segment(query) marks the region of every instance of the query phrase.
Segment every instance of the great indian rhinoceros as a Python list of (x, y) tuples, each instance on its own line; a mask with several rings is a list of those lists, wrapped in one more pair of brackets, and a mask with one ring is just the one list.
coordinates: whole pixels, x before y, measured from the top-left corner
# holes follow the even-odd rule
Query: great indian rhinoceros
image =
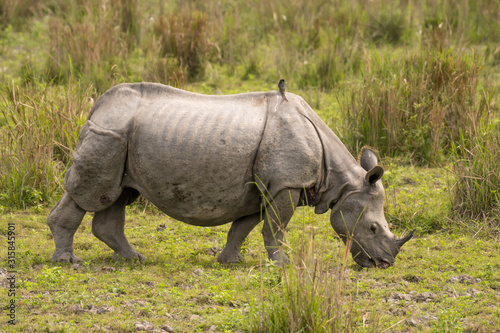
[(288, 92), (286, 102), (278, 91), (246, 93), (223, 96), (202, 95), (155, 83), (133, 83), (114, 86), (97, 100), (81, 130), (73, 156), (73, 164), (64, 177), (65, 193), (49, 214), (48, 221), (56, 246), (52, 260), (76, 262), (80, 260), (73, 252), (73, 237), (86, 212), (95, 212), (92, 222), (92, 233), (116, 252), (114, 256), (144, 260), (144, 256), (133, 249), (124, 235), (125, 206), (130, 204), (141, 194), (166, 214), (178, 220), (197, 226), (215, 226), (232, 222), (225, 247), (217, 258), (219, 262), (236, 262), (242, 260), (240, 249), (243, 241), (254, 227), (264, 220), (262, 232), (265, 246), (271, 260), (288, 261), (281, 248), (283, 233), (297, 206), (308, 204), (315, 207), (315, 213), (321, 214), (331, 208), (331, 224), (343, 240), (351, 239), (351, 252), (355, 261), (363, 267), (388, 267), (394, 264), (399, 248), (412, 237), (412, 233), (398, 240), (389, 230), (383, 211), (384, 190), (380, 179), (384, 172), (372, 150), (363, 149), (359, 164), (332, 131), (300, 96)]

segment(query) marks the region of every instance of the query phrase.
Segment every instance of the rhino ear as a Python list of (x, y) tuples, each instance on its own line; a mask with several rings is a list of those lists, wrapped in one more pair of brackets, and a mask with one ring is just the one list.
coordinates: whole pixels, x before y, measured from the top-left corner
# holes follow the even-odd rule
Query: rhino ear
[(384, 170), (381, 166), (377, 165), (372, 168), (372, 169), (368, 171), (365, 177), (366, 182), (367, 182), (370, 184), (374, 184), (383, 177)]
[(371, 149), (367, 147), (363, 147), (360, 153), (359, 158), (359, 162), (365, 171), (369, 171), (373, 169), (376, 166), (378, 162), (377, 157), (374, 151)]

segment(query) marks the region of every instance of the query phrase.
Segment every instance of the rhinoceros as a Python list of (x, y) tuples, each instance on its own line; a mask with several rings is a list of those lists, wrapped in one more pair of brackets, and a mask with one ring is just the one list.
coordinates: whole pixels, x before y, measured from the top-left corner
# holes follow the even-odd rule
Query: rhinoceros
[(377, 157), (371, 149), (363, 149), (359, 164), (332, 131), (300, 96), (287, 92), (287, 101), (282, 101), (282, 95), (277, 91), (212, 96), (189, 92), (156, 83), (119, 84), (106, 92), (95, 103), (81, 129), (73, 157), (73, 163), (64, 178), (65, 193), (48, 215), (48, 224), (54, 237), (55, 251), (51, 260), (77, 262), (81, 260), (73, 253), (73, 237), (86, 212), (93, 212), (92, 233), (115, 251), (114, 257), (146, 259), (133, 249), (124, 235), (125, 207), (142, 195), (167, 215), (191, 225), (209, 227), (232, 222), (225, 247), (216, 260), (226, 263), (241, 261), (240, 247), (247, 236), (263, 219), (262, 236), (270, 260), (285, 262), (289, 260), (281, 248), (283, 233), (297, 206), (308, 205), (315, 207), (315, 213), (322, 214), (331, 209), (331, 225), (344, 241), (351, 240), (351, 252), (355, 262), (364, 267), (388, 267), (394, 264), (399, 249), (413, 234), (398, 239), (390, 231), (383, 212), (384, 190), (382, 183), (383, 168), (377, 164)]

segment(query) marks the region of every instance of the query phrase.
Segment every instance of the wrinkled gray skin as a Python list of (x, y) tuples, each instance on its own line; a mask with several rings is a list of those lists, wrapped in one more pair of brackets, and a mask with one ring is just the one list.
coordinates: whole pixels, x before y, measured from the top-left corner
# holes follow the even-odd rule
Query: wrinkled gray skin
[(400, 247), (407, 239), (397, 240), (389, 230), (383, 212), (384, 191), (380, 179), (383, 173), (373, 152), (365, 148), (358, 164), (335, 135), (301, 97), (287, 92), (288, 103), (281, 103), (282, 95), (276, 91), (220, 96), (201, 95), (154, 83), (136, 83), (115, 86), (98, 99), (82, 129), (73, 157), (73, 165), (64, 177), (66, 192), (49, 214), (48, 222), (57, 246), (51, 260), (76, 262), (81, 260), (73, 254), (73, 237), (86, 212), (95, 212), (92, 223), (93, 234), (115, 251), (115, 257), (146, 259), (131, 247), (124, 234), (125, 206), (130, 204), (141, 194), (169, 216), (195, 226), (214, 226), (232, 222), (225, 247), (218, 257), (219, 262), (236, 262), (242, 260), (240, 252), (241, 244), (252, 229), (264, 219), (262, 235), (270, 259), (282, 262), (288, 261), (280, 247), (284, 231), (297, 206), (307, 204), (315, 207), (315, 212), (322, 214), (332, 207), (331, 224), (344, 241), (353, 238), (351, 251), (356, 262), (364, 267), (393, 265)]

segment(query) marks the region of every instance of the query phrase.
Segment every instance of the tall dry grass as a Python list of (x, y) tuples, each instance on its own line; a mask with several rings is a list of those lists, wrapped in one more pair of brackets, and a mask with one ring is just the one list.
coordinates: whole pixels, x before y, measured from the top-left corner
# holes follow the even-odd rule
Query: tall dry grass
[(161, 51), (161, 55), (168, 59), (169, 56), (177, 60), (180, 68), (185, 68), (187, 73), (187, 79), (194, 80), (204, 76), (206, 66), (211, 46), (206, 33), (208, 19), (206, 14), (198, 11), (190, 12), (182, 12), (172, 13), (164, 16), (160, 16), (156, 21), (154, 27), (154, 34), (160, 38)]
[[(314, 231), (312, 231), (309, 238), (305, 237), (299, 243), (291, 247), (292, 256), (290, 264), (278, 267), (271, 263), (260, 266), (261, 288), (261, 294), (255, 303), (251, 303), (249, 318), (249, 332), (316, 332), (320, 333), (335, 332), (349, 332), (356, 331), (359, 327), (360, 323), (364, 323), (354, 301), (353, 296), (346, 291), (348, 282), (345, 275), (349, 255), (350, 240), (343, 251), (338, 247), (335, 260), (325, 257), (325, 253), (331, 253), (332, 249), (325, 249), (324, 245), (318, 244), (315, 240)], [(369, 325), (363, 325), (363, 331), (370, 332), (380, 331), (379, 318), (372, 316)], [(301, 231), (306, 234), (305, 230)]]
[(498, 237), (500, 228), (500, 126), (498, 122), (484, 121), (484, 118), (480, 123), (475, 125), (473, 132), (467, 135), (460, 133), (459, 140), (453, 147), (454, 156), (456, 160), (453, 165), (456, 176), (456, 181), (453, 187), (454, 192), (453, 209), (459, 220), (465, 221), (464, 225), (468, 228), (472, 227), (477, 232), (481, 232)]
[(122, 77), (128, 77), (128, 68), (127, 61), (130, 57), (130, 53), (139, 41), (140, 37), (137, 1), (133, 0), (120, 1), (116, 0), (106, 1), (70, 2), (65, 9), (59, 9), (63, 14), (50, 18), (48, 28), (50, 43), (50, 48), (45, 70), (49, 79), (64, 83), (72, 76), (93, 84), (99, 92), (103, 92), (108, 89)]
[(460, 130), (466, 130), (469, 134), (472, 125), (478, 123), (479, 119), (488, 113), (490, 100), (485, 99), (479, 88), (481, 66), (481, 58), (474, 54), (452, 52), (451, 50), (442, 51), (429, 50), (425, 52), (406, 52), (398, 56), (389, 55), (381, 56), (377, 54), (367, 59), (367, 70), (359, 83), (354, 83), (349, 89), (341, 103), (348, 130), (349, 144), (353, 150), (364, 145), (376, 147), (382, 155), (390, 156), (403, 155), (418, 163), (438, 163), (449, 149), (453, 138), (458, 138)]
[(41, 85), (34, 83), (26, 86), (10, 85), (2, 87), (0, 92), (0, 154), (2, 162), (0, 166), (0, 206), (19, 208), (50, 202), (55, 197), (55, 193), (62, 190), (62, 177), (71, 160), (72, 151), (76, 144), (80, 127), (85, 123), (87, 113), (91, 105), (91, 96), (94, 92), (92, 86), (83, 86), (70, 80), (65, 86)]
[[(359, 74), (364, 68), (365, 54), (371, 45), (385, 46), (389, 45), (435, 47), (442, 51), (454, 44), (467, 45), (480, 42), (493, 44), (499, 41), (500, 22), (498, 1), (460, 1), (451, 3), (439, 0), (411, 1), (384, 0), (380, 1), (357, 0), (353, 1), (334, 0), (327, 3), (296, 0), (289, 2), (278, 0), (250, 2), (221, 2), (217, 1), (172, 3), (168, 2), (140, 2), (136, 0), (97, 0), (83, 1), (39, 0), (26, 6), (22, 0), (6, 0), (0, 8), (0, 15), (12, 17), (12, 21), (46, 15), (50, 17), (48, 55), (45, 71), (64, 82), (73, 73), (79, 78), (96, 86), (98, 92), (103, 92), (113, 84), (122, 81), (151, 79), (172, 82), (190, 81), (203, 79), (206, 68), (212, 64), (229, 65), (231, 73), (248, 77), (249, 73), (271, 82), (283, 77), (300, 88), (319, 87), (323, 89), (337, 88), (343, 81)], [(242, 74), (239, 67), (245, 67)]]
[(12, 25), (19, 29), (23, 29), (23, 24), (27, 18), (31, 18), (42, 13), (47, 4), (48, 0), (2, 0), (0, 3), (0, 30), (8, 26), (8, 25)]

